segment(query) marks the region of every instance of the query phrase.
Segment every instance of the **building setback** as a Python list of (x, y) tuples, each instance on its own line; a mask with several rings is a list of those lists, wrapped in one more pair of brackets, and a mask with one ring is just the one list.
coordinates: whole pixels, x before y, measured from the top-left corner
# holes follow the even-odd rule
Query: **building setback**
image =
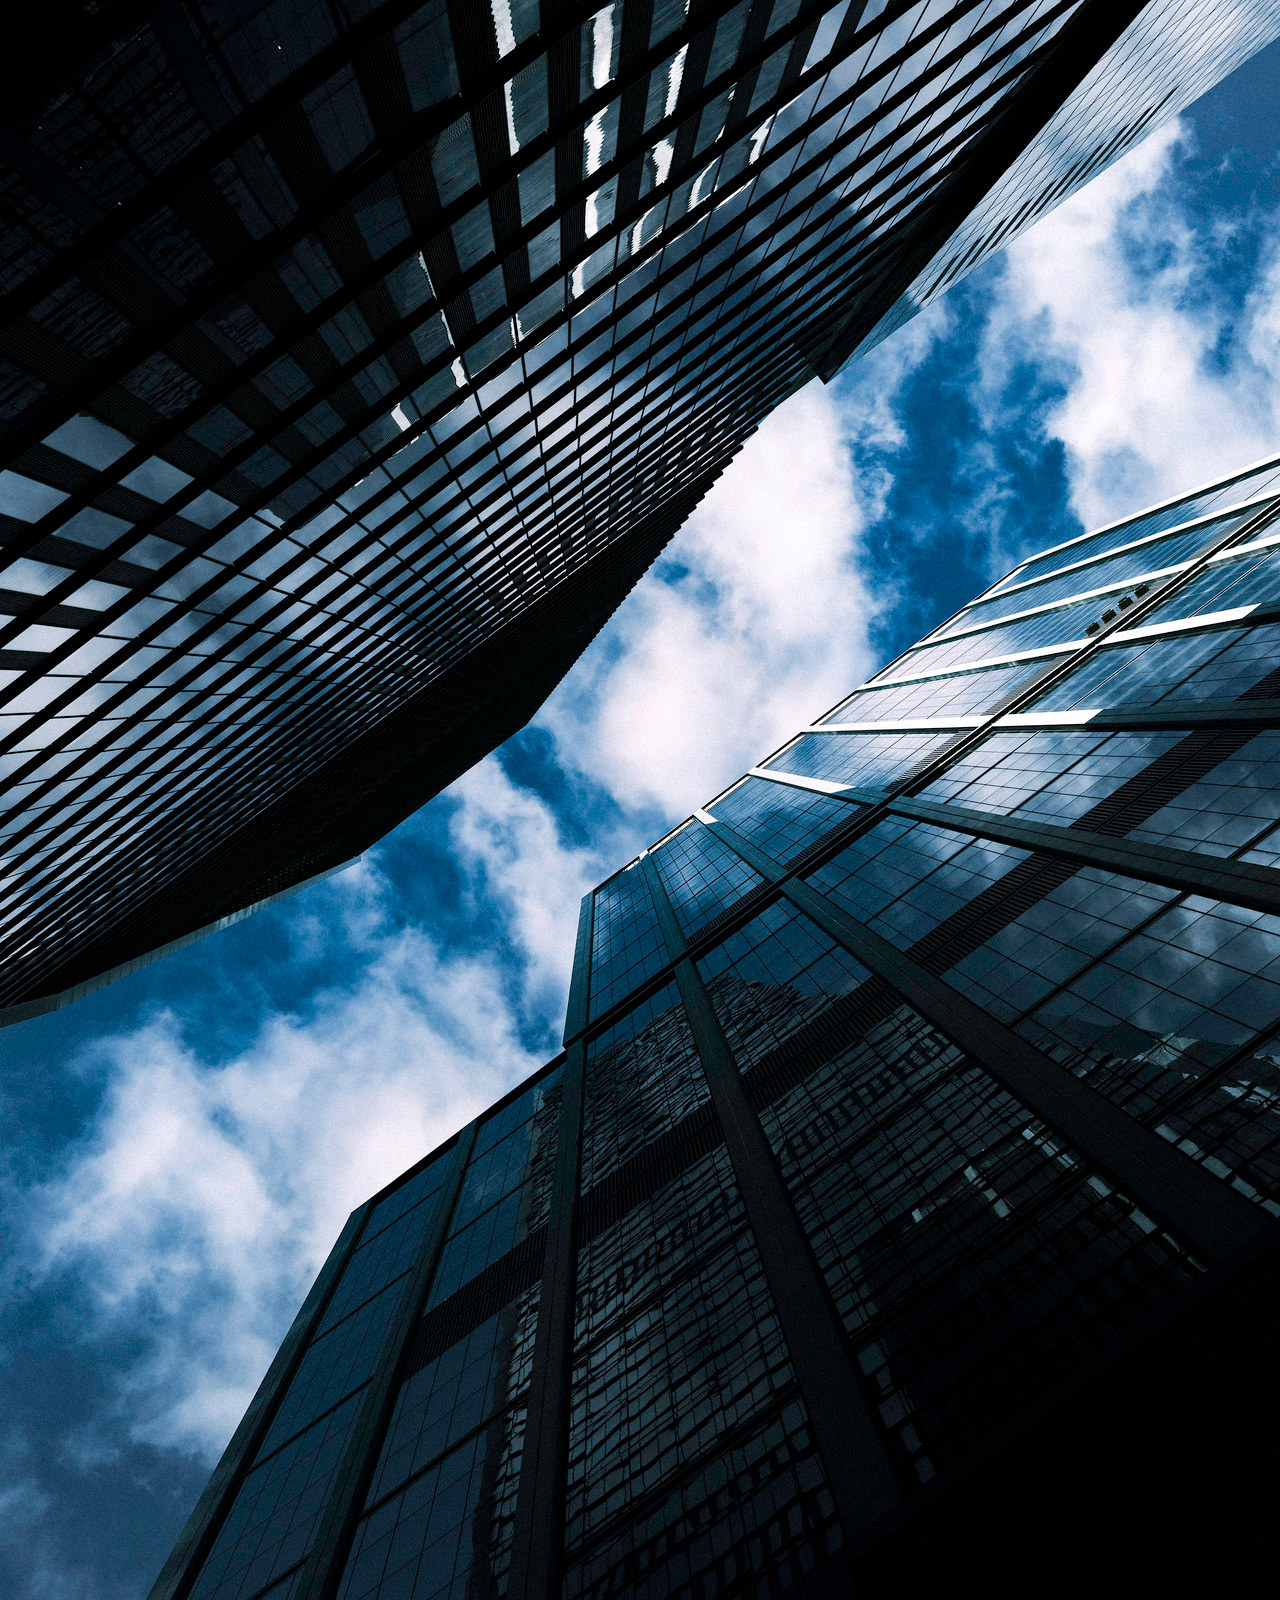
[(0, 800), (0, 1020), (40, 1012), (347, 861), (525, 723), (770, 408), (818, 373), (827, 377), (1280, 31), (1277, 0), (961, 0), (736, 0), (427, 0), (51, 1), (34, 50), (12, 41), (0, 145), (0, 756), (7, 790)]
[(1210, 1575), (1233, 1594), (1249, 1563), (1274, 1560), (1278, 1400), (1272, 1340), (1280, 1287), (1280, 460), (1031, 558), (584, 899), (562, 1055), (352, 1215), (155, 1589), (151, 1600), (424, 1600), (436, 1596), (697, 1596), (1155, 1593), (1165, 1578)]

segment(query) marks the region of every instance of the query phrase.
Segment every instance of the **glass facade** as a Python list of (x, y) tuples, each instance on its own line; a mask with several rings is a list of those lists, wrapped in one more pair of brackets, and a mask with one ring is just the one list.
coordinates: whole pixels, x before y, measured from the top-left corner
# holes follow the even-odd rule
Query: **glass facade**
[[(1042, 1451), (1021, 1473), (1034, 1485), (1070, 1452), (1070, 1418), (1090, 1418), (1089, 1472), (1020, 1503), (1032, 1547), (1063, 1543), (1084, 1518), (1101, 1589), (1114, 1560), (1148, 1561), (1153, 1513), (1103, 1487), (1098, 1463), (1139, 1435), (1145, 1484), (1172, 1518), (1190, 1518), (1234, 1457), (1271, 1452), (1280, 1410), (1255, 1391), (1250, 1421), (1230, 1424), (1213, 1384), (1242, 1365), (1236, 1342), (1274, 1320), (1237, 1285), (1280, 1252), (1280, 704), (1268, 562), (1280, 503), (1262, 494), (1241, 511), (1238, 479), (1023, 564), (1067, 606), (1121, 559), (1164, 578), (983, 703), (970, 690), (979, 673), (937, 674), (936, 720), (861, 715), (882, 674), (591, 893), (584, 906), (565, 1054), (381, 1198), (336, 1255), (286, 1369), (265, 1385), (256, 1432), (232, 1450), (220, 1492), (155, 1590), (155, 1600), (201, 1597), (660, 1597), (1026, 1592), (990, 1584), (1010, 1490), (983, 1499), (983, 1473), (1013, 1449)], [(1231, 1292), (1223, 1333), (1168, 1367), (1168, 1330)], [(1129, 1362), (1165, 1374), (1148, 1410), (1115, 1425), (1100, 1384), (1141, 1385)], [(1215, 1420), (1190, 1459), (1160, 1429), (1199, 1397)], [(967, 1542), (929, 1509), (967, 1495)], [(1244, 613), (1224, 618), (1215, 584), (1227, 574)], [(910, 1564), (927, 1548), (949, 1577), (942, 1587)], [(967, 610), (1017, 590), (1006, 578)]]
[[(0, 662), (1, 1018), (27, 1016), (349, 860), (526, 721), (771, 407), (889, 329), (1280, 31), (1276, 0), (1184, 0), (1155, 9), (1082, 0), (610, 0), (599, 6), (504, 0), (177, 0), (177, 4), (82, 8), (93, 25), (79, 49), (30, 63), (0, 148)], [(864, 721), (901, 712), (905, 687), (858, 707)], [(915, 683), (907, 698), (928, 716), (931, 691)], [(970, 684), (980, 702), (1010, 676)]]

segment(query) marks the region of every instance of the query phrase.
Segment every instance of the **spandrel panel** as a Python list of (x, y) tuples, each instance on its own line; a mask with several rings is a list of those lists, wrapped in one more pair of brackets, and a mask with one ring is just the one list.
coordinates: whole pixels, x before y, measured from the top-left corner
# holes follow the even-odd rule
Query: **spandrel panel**
[(587, 1051), (581, 1185), (584, 1192), (708, 1099), (709, 1092), (685, 1012), (675, 985), (670, 982), (589, 1043)]
[(1189, 895), (1107, 954), (1017, 1025), (1020, 1032), (1119, 1106), (1169, 1137), (1184, 1153), (1246, 1195), (1280, 1215), (1280, 1166), (1277, 1162), (1277, 1072), (1274, 1045), (1251, 1043), (1259, 1030), (1273, 1029), (1280, 1014), (1280, 918)]
[(817, 778), (881, 792), (893, 786), (894, 781), (918, 763), (939, 751), (954, 736), (949, 733), (880, 734), (810, 734), (801, 736), (796, 742), (763, 764), (768, 768), (801, 776)]
[(1080, 666), (1064, 681), (1026, 709), (1030, 712), (1065, 710), (1080, 707), (1117, 708), (1148, 705), (1191, 705), (1249, 698), (1280, 698), (1280, 674), (1275, 665), (1280, 656), (1280, 623), (1251, 627), (1224, 628), (1103, 649)]
[(857, 807), (832, 796), (756, 778), (746, 778), (724, 797), (710, 804), (707, 813), (730, 825), (738, 834), (784, 866), (832, 829), (856, 816)]
[(907, 1006), (900, 1005), (762, 1111), (762, 1122), (859, 1362), (886, 1445), (905, 1472), (925, 1483), (1000, 1429), (1197, 1275), (1199, 1270), (1176, 1241)]
[[(779, 1587), (835, 1541), (833, 1509), (807, 1429), (778, 1321), (723, 1147), (698, 1162), (582, 1249), (579, 1262), (571, 1401), (565, 1549), (565, 1594), (596, 1593), (606, 1573), (618, 1592), (674, 1592), (691, 1582), (717, 1588), (743, 1568)], [(716, 1539), (704, 1538), (709, 1517), (717, 1523)]]
[(590, 996), (590, 1014), (593, 1020), (663, 966), (668, 957), (644, 874), (634, 867), (614, 877), (595, 891)]
[(652, 851), (652, 858), (684, 934), (693, 935), (764, 880), (703, 823), (693, 819)]

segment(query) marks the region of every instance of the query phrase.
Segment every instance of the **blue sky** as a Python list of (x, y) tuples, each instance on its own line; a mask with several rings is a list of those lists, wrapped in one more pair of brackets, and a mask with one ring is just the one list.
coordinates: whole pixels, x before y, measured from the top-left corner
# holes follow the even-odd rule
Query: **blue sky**
[(580, 894), (1009, 566), (1016, 556), (1280, 450), (1280, 51), (1273, 47), (830, 387), (806, 389), (765, 426), (535, 723), (344, 874), (60, 1013), (3, 1032), (4, 1311), (0, 1314), (0, 1592), (20, 1600), (123, 1600), (144, 1594), (347, 1211), (556, 1050)]

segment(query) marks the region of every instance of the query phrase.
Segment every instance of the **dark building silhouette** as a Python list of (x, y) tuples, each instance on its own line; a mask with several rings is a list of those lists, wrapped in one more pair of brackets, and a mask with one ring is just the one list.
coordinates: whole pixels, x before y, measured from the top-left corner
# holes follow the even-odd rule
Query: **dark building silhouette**
[(1280, 1279), (1280, 460), (1031, 558), (583, 901), (563, 1054), (352, 1216), (158, 1584), (151, 1600), (425, 1600), (438, 1596), (899, 1596), (1244, 1592), (1274, 1564), (1278, 1402), (1273, 1343)]
[(608, 0), (383, 0), (46, 0), (7, 46), (0, 152), (0, 324), (0, 837), (0, 1017), (12, 1021), (56, 1004), (349, 860), (527, 721), (771, 406), (885, 332), (1280, 31), (1280, 7), (1264, 2), (904, 4), (899, 0)]

